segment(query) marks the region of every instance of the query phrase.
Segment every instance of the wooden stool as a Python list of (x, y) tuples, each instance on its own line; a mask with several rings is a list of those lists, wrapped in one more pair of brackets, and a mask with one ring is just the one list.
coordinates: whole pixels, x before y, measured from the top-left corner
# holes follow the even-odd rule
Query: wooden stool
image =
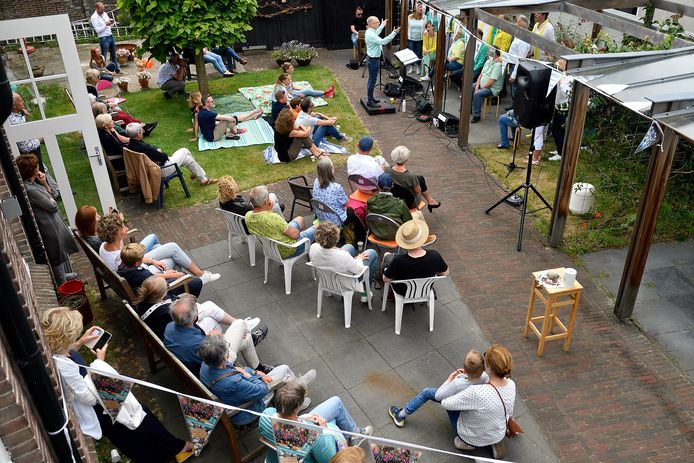
[[(533, 272), (530, 298), (524, 331), (524, 335), (527, 339), (530, 329), (539, 337), (539, 343), (536, 356), (543, 356), (546, 341), (564, 339), (563, 351), (568, 351), (571, 343), (576, 314), (583, 286), (576, 280), (572, 288), (558, 287), (551, 287), (537, 282), (538, 276), (544, 273), (555, 272), (561, 276), (559, 281), (563, 282), (565, 267), (542, 271)], [(570, 306), (568, 326), (561, 321), (557, 314), (559, 308)], [(545, 305), (544, 315), (534, 316), (536, 297)], [(555, 326), (559, 327), (562, 333), (554, 334)], [(534, 324), (542, 320), (541, 330)]]
[(496, 99), (496, 119), (500, 118), (499, 117), (500, 100), (500, 96), (499, 95), (495, 96), (489, 96), (483, 99), (483, 106), (482, 119), (486, 119), (486, 115), (488, 107), (490, 108), (494, 103), (494, 99)]

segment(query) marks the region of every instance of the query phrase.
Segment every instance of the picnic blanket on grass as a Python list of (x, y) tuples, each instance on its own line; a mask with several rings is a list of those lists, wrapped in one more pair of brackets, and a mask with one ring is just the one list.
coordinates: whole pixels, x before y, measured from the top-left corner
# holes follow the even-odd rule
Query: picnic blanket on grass
[(255, 108), (251, 102), (240, 93), (234, 93), (230, 95), (212, 95), (215, 103), (215, 112), (222, 114), (226, 114), (247, 112), (251, 111)]
[(229, 148), (238, 147), (261, 144), (270, 144), (274, 143), (274, 131), (267, 122), (262, 117), (257, 119), (242, 122), (236, 127), (248, 129), (245, 133), (239, 135), (240, 140), (227, 140), (223, 137), (220, 141), (208, 142), (200, 133), (198, 141), (198, 150), (200, 151), (224, 148)]
[[(328, 142), (323, 140), (319, 146), (320, 149), (328, 153), (348, 154), (347, 149), (339, 145)], [(273, 146), (270, 146), (263, 150), (263, 156), (267, 164), (276, 164), (281, 163)], [(299, 153), (296, 159), (297, 160), (307, 156), (311, 156), (310, 150), (304, 148)]]
[[(254, 107), (263, 109), (265, 114), (270, 114), (271, 110), (272, 92), (274, 88), (274, 84), (255, 87), (243, 87), (238, 89), (239, 92), (252, 103)], [(312, 99), (314, 106), (325, 106), (328, 104), (326, 100), (322, 98), (314, 97)], [(312, 87), (307, 81), (294, 82), (294, 85), (299, 88), (303, 88), (312, 89)]]

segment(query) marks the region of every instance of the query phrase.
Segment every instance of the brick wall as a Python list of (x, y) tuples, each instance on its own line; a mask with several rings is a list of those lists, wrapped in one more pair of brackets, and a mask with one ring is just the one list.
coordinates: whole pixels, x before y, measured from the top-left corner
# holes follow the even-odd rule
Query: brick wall
[[(0, 0), (0, 20), (8, 20), (20, 18), (52, 15), (59, 14), (68, 14), (72, 21), (88, 18), (93, 12), (96, 1), (82, 0), (59, 0), (45, 1), (23, 2), (17, 2), (13, 0)], [(105, 6), (107, 11), (115, 9), (116, 0), (107, 0), (102, 2)]]

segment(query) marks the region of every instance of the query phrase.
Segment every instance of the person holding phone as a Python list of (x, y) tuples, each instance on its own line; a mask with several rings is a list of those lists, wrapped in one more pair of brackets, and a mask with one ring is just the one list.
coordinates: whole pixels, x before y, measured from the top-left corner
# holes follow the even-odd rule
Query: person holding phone
[(96, 358), (89, 366), (107, 373), (118, 374), (105, 360), (108, 345), (106, 342), (99, 348), (99, 338), (104, 339), (105, 330), (97, 326), (90, 327), (81, 335), (83, 329), (82, 316), (78, 311), (63, 307), (54, 307), (41, 314), (40, 323), (49, 348), (56, 357), (55, 363), (68, 401), (71, 405), (78, 420), (82, 432), (98, 440), (104, 435), (131, 460), (139, 462), (165, 462), (174, 459), (180, 462), (191, 456), (193, 449), (192, 442), (179, 439), (172, 435), (159, 421), (146, 406), (140, 404), (132, 393), (128, 394), (114, 423), (99, 403), (98, 395), (90, 376), (80, 365), (87, 366), (77, 352), (82, 347), (95, 342), (93, 352)]
[(110, 62), (113, 63), (113, 69), (115, 73), (120, 73), (120, 69), (118, 66), (116, 59), (116, 47), (114, 36), (113, 38), (111, 27), (115, 25), (115, 20), (109, 17), (105, 12), (105, 5), (101, 2), (97, 2), (95, 5), (95, 10), (90, 19), (91, 24), (98, 36), (99, 40), (101, 54), (105, 57), (107, 50), (110, 54)]
[[(332, 222), (326, 221), (319, 224), (315, 233), (316, 243), (312, 244), (309, 250), (309, 256), (311, 263), (318, 267), (335, 272), (355, 275), (361, 272), (364, 266), (369, 266), (369, 288), (373, 283), (377, 266), (377, 252), (373, 249), (367, 249), (358, 255), (354, 245), (346, 244), (340, 248), (336, 248), (340, 235), (338, 227)], [(362, 281), (356, 282), (352, 279), (344, 280), (344, 285), (361, 292), (361, 302), (367, 302), (368, 294), (363, 291)]]

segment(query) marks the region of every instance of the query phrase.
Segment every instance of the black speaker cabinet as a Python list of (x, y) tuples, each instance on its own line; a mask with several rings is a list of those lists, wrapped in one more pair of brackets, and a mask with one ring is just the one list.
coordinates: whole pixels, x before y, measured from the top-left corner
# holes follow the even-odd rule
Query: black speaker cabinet
[(548, 96), (547, 93), (552, 70), (539, 63), (532, 61), (521, 61), (517, 72), (516, 81), (517, 88), (514, 98), (514, 114), (522, 127), (533, 128), (548, 124), (552, 119), (555, 104), (556, 86)]

